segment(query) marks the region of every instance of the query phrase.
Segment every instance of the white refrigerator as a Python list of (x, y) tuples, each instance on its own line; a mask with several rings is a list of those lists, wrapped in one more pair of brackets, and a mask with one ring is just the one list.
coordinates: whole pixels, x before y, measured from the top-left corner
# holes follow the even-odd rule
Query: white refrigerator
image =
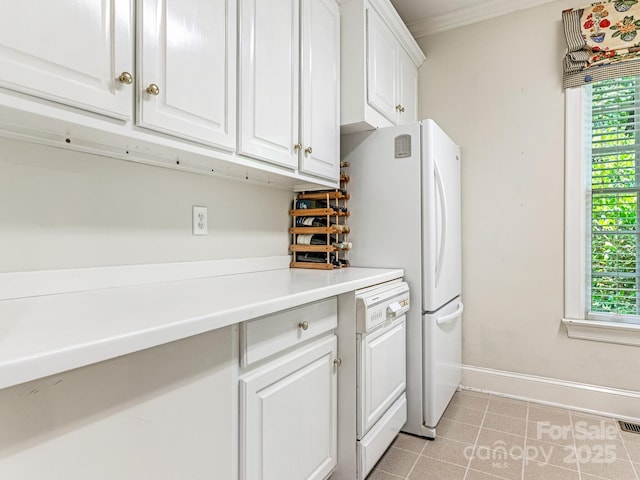
[(341, 136), (341, 161), (350, 163), (349, 202), (352, 249), (349, 254), (351, 265), (365, 267), (402, 267), (414, 301), (407, 315), (407, 420), (403, 432), (435, 439), (437, 424), (461, 381), (461, 327), (463, 306), (461, 294), (461, 211), (460, 188), (460, 148), (432, 119), (419, 122)]

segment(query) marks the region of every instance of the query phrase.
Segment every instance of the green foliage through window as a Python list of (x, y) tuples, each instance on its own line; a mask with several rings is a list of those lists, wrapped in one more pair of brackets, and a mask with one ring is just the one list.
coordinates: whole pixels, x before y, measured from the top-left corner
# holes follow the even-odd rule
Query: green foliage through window
[(640, 243), (638, 239), (638, 200), (640, 173), (638, 166), (640, 141), (639, 132), (640, 114), (640, 78), (626, 77), (594, 83), (591, 87), (591, 238), (591, 311), (627, 315), (639, 315), (638, 274), (638, 262), (640, 258)]

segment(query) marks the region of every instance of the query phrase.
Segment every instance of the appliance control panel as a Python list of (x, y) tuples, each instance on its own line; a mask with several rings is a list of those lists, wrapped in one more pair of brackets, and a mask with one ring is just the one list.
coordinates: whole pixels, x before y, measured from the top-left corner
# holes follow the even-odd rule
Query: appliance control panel
[(396, 282), (389, 284), (384, 284), (356, 295), (356, 321), (358, 333), (364, 333), (370, 331), (385, 322), (394, 320), (401, 317), (410, 307), (410, 296), (408, 284), (405, 282)]

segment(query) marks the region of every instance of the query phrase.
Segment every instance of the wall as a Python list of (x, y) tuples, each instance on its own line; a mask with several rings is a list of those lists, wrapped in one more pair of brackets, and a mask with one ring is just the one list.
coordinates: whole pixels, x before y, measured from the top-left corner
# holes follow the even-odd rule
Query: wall
[[(2, 247), (0, 258), (0, 272), (205, 260), (280, 255), (287, 255), (289, 218), (287, 214), (292, 197), (290, 192), (227, 180), (0, 138), (0, 236)], [(208, 206), (209, 235), (194, 237), (191, 232), (192, 205)]]
[(563, 9), (588, 3), (574, 0), (554, 2), (473, 25), (434, 34), (418, 40), (427, 58), (420, 72), (421, 117), (436, 119), (461, 146), (463, 158), (463, 294), (465, 306), (463, 334), (463, 361), (466, 365), (622, 389), (638, 390), (640, 383), (639, 348), (570, 339), (561, 323), (563, 314), (564, 96), (561, 86), (561, 62), (565, 49), (560, 17)]
[(228, 327), (77, 369), (0, 390), (0, 478), (9, 480), (83, 480), (89, 478), (98, 480), (183, 479), (231, 479), (237, 476), (238, 395), (237, 380), (237, 327)]
[[(237, 327), (229, 327), (12, 387), (0, 390), (0, 478), (23, 480), (38, 478), (58, 479), (233, 478), (237, 475), (237, 372)], [(35, 270), (287, 255), (291, 192), (0, 138), (0, 273)], [(194, 237), (191, 233), (191, 205), (208, 206), (209, 236)]]

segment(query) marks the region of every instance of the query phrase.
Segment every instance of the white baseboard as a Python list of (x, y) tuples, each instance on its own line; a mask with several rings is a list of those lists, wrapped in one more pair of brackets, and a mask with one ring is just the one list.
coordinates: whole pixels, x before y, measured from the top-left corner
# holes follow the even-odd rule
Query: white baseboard
[(586, 384), (563, 380), (479, 367), (468, 365), (463, 365), (462, 372), (462, 389), (476, 391), (553, 406), (563, 407), (587, 413), (614, 417), (634, 422), (640, 422), (640, 392)]
[(4, 300), (83, 291), (173, 281), (282, 269), (289, 267), (290, 256), (278, 256), (171, 263), (87, 268), (4, 273), (0, 273), (0, 300)]

